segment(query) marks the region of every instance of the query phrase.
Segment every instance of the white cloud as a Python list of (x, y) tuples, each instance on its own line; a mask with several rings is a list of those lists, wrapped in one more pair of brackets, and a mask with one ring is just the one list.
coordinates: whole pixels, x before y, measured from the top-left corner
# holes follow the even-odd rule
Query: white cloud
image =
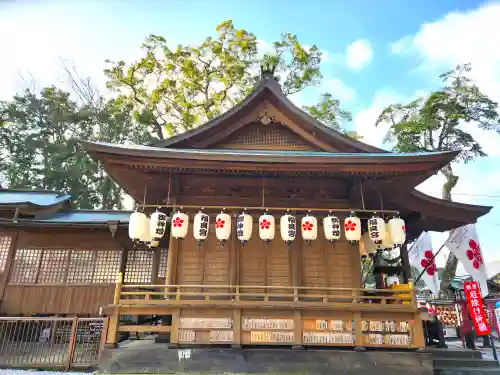
[(346, 66), (350, 69), (358, 71), (363, 69), (368, 66), (371, 62), (373, 57), (373, 52), (369, 41), (364, 39), (353, 41), (348, 47), (347, 46), (345, 60), (346, 58)]
[(354, 129), (363, 136), (363, 142), (367, 143), (374, 146), (387, 148), (389, 146), (384, 144), (384, 139), (389, 128), (389, 124), (382, 123), (376, 127), (375, 125), (378, 118), (384, 109), (391, 104), (400, 103), (404, 103), (409, 100), (389, 89), (384, 89), (375, 93), (371, 105), (357, 112), (353, 119)]
[(339, 99), (341, 103), (346, 102), (353, 102), (356, 98), (356, 90), (353, 88), (347, 85), (341, 80), (336, 78), (325, 81), (322, 85), (321, 85), (325, 92), (328, 92), (332, 94), (334, 98)]
[[(495, 101), (500, 102), (500, 49), (495, 47), (498, 43), (498, 36), (500, 32), (500, 4), (489, 4), (467, 12), (456, 12), (450, 13), (438, 21), (422, 25), (419, 31), (413, 36), (408, 35), (391, 45), (391, 51), (395, 54), (409, 57), (418, 61), (420, 71), (427, 75), (435, 76), (462, 63), (472, 63), (472, 70), (470, 76), (485, 94), (490, 96)], [(469, 124), (464, 126), (483, 147), (487, 154), (495, 156), (500, 155), (500, 135), (492, 132), (481, 130), (474, 124)]]

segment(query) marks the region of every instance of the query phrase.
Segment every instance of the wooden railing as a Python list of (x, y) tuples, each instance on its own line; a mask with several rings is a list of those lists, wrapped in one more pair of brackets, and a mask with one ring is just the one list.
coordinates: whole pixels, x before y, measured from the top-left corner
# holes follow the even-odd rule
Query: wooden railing
[(187, 304), (202, 307), (216, 303), (221, 307), (242, 305), (246, 306), (254, 304), (264, 307), (266, 304), (273, 305), (281, 304), (293, 306), (305, 306), (340, 307), (336, 305), (361, 305), (366, 304), (387, 305), (399, 309), (403, 308), (408, 311), (414, 311), (416, 307), (416, 300), (412, 288), (404, 289), (367, 289), (326, 287), (284, 286), (196, 285), (125, 285), (117, 284), (116, 298), (114, 304), (119, 305), (140, 305), (144, 306), (161, 305), (181, 306)]
[[(276, 340), (271, 344), (351, 346), (394, 347), (418, 348), (423, 347), (423, 332), (417, 307), (415, 291), (411, 283), (407, 289), (370, 289), (296, 286), (200, 285), (124, 285), (118, 280), (115, 291), (113, 304), (105, 310), (110, 316), (107, 344), (116, 345), (117, 332), (135, 332), (170, 333), (170, 342), (174, 344), (185, 343), (195, 344), (228, 343), (232, 345), (244, 345), (265, 344), (267, 340)], [(172, 315), (172, 324), (160, 326), (118, 325), (119, 315)], [(253, 319), (287, 322), (288, 331), (276, 328), (264, 327), (267, 323), (258, 322), (256, 328), (245, 328), (243, 323)], [(336, 331), (339, 323), (343, 328), (342, 332)], [(262, 330), (275, 333), (265, 335)], [(220, 323), (229, 318), (231, 323)], [(191, 326), (193, 320), (201, 321)]]

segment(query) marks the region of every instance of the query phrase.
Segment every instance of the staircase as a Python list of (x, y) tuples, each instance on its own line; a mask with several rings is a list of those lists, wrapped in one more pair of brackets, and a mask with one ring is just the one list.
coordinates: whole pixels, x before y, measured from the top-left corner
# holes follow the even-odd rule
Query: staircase
[(424, 352), (432, 354), (432, 358), (434, 373), (436, 375), (483, 375), (500, 374), (500, 367), (498, 362), (493, 360), (483, 359), (481, 351), (474, 351), (467, 349), (458, 349), (454, 350), (446, 349), (434, 349), (428, 348)]

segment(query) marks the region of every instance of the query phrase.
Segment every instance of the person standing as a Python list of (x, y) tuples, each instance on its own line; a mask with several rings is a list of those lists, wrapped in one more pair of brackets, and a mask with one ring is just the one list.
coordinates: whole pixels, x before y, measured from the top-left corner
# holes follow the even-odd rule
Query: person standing
[(464, 335), (466, 347), (472, 350), (476, 350), (475, 343), (475, 334), (474, 327), (473, 323), (469, 314), (463, 320), (462, 327), (462, 331)]

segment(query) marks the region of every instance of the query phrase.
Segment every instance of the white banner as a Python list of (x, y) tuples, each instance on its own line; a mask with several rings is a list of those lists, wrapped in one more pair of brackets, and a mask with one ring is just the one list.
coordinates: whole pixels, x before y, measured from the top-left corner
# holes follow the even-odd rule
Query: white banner
[(440, 285), (434, 255), (432, 248), (431, 235), (427, 232), (423, 232), (415, 242), (409, 251), (409, 256), (410, 264), (421, 272), (424, 271), (421, 278), (435, 296), (438, 294)]
[(477, 281), (480, 285), (481, 289), (481, 293), (484, 298), (488, 293), (486, 268), (482, 254), (476, 230), (474, 223), (454, 229), (451, 231), (449, 237), (445, 243), (445, 245), (457, 258), (463, 265), (467, 273), (472, 276), (473, 280)]

